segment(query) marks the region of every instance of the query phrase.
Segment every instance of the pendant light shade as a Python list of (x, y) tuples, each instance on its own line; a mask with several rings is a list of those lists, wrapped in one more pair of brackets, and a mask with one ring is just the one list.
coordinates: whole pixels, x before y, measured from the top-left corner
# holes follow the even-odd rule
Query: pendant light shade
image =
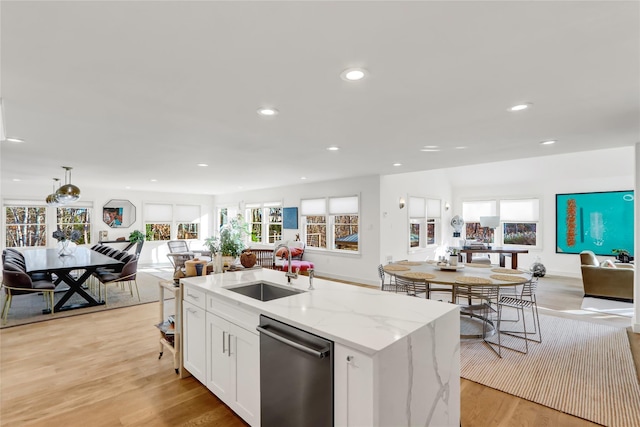
[(65, 185), (62, 186), (56, 191), (57, 201), (63, 204), (72, 203), (77, 201), (80, 197), (80, 190), (78, 187), (71, 184), (71, 167), (62, 166), (65, 171)]
[(56, 207), (61, 205), (62, 204), (58, 201), (56, 192), (56, 188), (58, 181), (61, 181), (57, 178), (53, 178), (54, 183), (53, 184), (53, 189), (52, 193), (47, 196), (45, 200), (48, 206), (52, 206)]

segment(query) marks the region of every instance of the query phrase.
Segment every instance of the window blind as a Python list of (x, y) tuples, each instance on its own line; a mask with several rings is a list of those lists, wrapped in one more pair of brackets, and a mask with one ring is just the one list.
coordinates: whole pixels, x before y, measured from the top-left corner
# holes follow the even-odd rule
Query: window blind
[(441, 200), (437, 199), (427, 199), (427, 216), (430, 218), (440, 218), (441, 216)]
[(497, 205), (495, 200), (491, 201), (481, 201), (463, 202), (463, 213), (462, 217), (465, 222), (480, 222), (480, 216), (496, 216), (496, 209)]
[(326, 201), (323, 197), (322, 199), (309, 199), (301, 200), (301, 215), (305, 216), (314, 215), (326, 215)]
[(409, 197), (409, 218), (426, 218), (426, 202), (424, 198), (416, 197)]
[(329, 198), (329, 213), (332, 215), (339, 215), (358, 214), (359, 210), (358, 201), (358, 196), (351, 196), (349, 197), (341, 197)]
[(530, 221), (535, 222), (539, 220), (539, 199), (523, 199), (519, 200), (500, 200), (500, 215), (501, 221), (514, 222), (523, 222)]
[(145, 222), (172, 222), (172, 205), (168, 204), (162, 204), (148, 203), (144, 205), (144, 218)]

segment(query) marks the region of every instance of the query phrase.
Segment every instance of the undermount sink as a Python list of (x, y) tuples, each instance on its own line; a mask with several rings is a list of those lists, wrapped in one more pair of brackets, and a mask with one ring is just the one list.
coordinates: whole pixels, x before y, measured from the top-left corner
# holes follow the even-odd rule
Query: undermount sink
[(267, 283), (262, 282), (231, 288), (226, 288), (227, 290), (247, 296), (260, 301), (268, 301), (298, 294), (306, 292), (301, 290), (285, 288)]

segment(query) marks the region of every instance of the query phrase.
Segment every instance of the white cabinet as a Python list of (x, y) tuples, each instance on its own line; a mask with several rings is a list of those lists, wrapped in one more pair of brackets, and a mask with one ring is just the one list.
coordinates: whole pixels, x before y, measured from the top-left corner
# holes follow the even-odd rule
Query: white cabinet
[(182, 313), (183, 329), (183, 367), (203, 384), (206, 380), (206, 344), (205, 340), (206, 334), (206, 322), (204, 306), (205, 304), (205, 294), (200, 291), (185, 287), (183, 294), (183, 309)]
[(374, 361), (370, 356), (336, 343), (334, 347), (334, 410), (336, 427), (355, 427), (379, 425), (375, 415), (374, 406), (374, 396), (375, 392), (374, 381)]
[(249, 424), (253, 426), (260, 426), (260, 392), (259, 353), (259, 336), (255, 333), (251, 332), (207, 311), (206, 315), (207, 323), (207, 375), (206, 386)]

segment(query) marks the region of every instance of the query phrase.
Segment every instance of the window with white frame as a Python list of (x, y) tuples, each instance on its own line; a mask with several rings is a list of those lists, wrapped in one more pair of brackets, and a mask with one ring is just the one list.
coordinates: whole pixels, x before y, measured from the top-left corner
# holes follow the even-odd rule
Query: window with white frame
[(199, 205), (175, 205), (173, 211), (173, 215), (176, 221), (176, 229), (177, 231), (176, 238), (181, 240), (198, 239), (200, 238), (200, 222), (201, 214)]
[(502, 227), (502, 244), (508, 245), (539, 246), (538, 234), (539, 232), (539, 199), (531, 198), (533, 199), (504, 200), (500, 200), (499, 205), (500, 220)]
[(236, 218), (239, 212), (237, 206), (218, 206), (216, 212), (216, 216), (217, 226), (216, 230), (220, 230), (220, 228), (228, 223), (230, 219)]
[(301, 217), (304, 227), (304, 239), (307, 247), (327, 249), (327, 241), (326, 198), (320, 199), (311, 199), (301, 200)]
[(171, 240), (171, 225), (173, 221), (173, 205), (169, 204), (149, 203), (144, 204), (144, 214), (146, 238), (149, 241), (158, 241)]
[(78, 206), (74, 206), (72, 207), (57, 207), (56, 212), (56, 222), (57, 228), (65, 233), (65, 235), (70, 236), (72, 231), (77, 230), (80, 234), (80, 238), (75, 242), (78, 244), (91, 244), (91, 208)]
[(333, 230), (332, 237), (334, 249), (338, 250), (355, 251), (359, 251), (359, 236), (358, 232), (359, 222), (359, 204), (357, 195), (348, 197), (337, 197), (329, 198), (329, 212), (333, 225)]
[(359, 196), (349, 196), (345, 197), (335, 197), (301, 200), (301, 215), (303, 226), (304, 240), (308, 247), (339, 251), (348, 251), (355, 252), (359, 251)]
[(408, 214), (409, 212), (409, 250), (415, 250), (425, 248), (427, 243), (427, 222), (426, 217), (427, 213), (426, 206), (426, 199), (421, 197), (409, 197)]
[(5, 204), (5, 247), (22, 247), (47, 246), (47, 235), (46, 214), (47, 210), (45, 206), (30, 206), (20, 203), (20, 205)]
[(495, 243), (495, 229), (487, 227), (482, 227), (480, 221), (480, 216), (496, 216), (497, 204), (495, 200), (484, 200), (482, 201), (468, 201), (462, 203), (463, 220), (465, 221), (465, 238), (468, 240), (474, 240), (481, 241), (485, 243)]
[(441, 200), (437, 199), (427, 199), (427, 209), (426, 232), (426, 242), (427, 246), (432, 245), (437, 245), (440, 239), (441, 219)]
[(246, 204), (246, 218), (249, 225), (251, 242), (257, 243), (272, 244), (277, 241), (282, 239), (282, 221), (283, 214), (280, 202), (269, 202), (257, 204)]

